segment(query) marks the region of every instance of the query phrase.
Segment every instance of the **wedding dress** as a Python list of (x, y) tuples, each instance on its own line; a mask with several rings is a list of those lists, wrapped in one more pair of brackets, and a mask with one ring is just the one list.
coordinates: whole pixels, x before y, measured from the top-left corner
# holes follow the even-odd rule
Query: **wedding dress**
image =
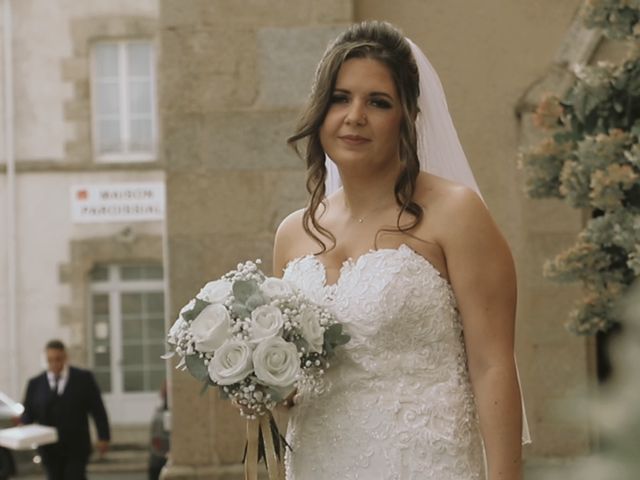
[(332, 285), (327, 285), (325, 268), (316, 257), (309, 255), (292, 260), (285, 269), (284, 278), (299, 288), (303, 293), (332, 310), (351, 337), (351, 341), (339, 350), (326, 375), (326, 389), (320, 396), (301, 392), (301, 399), (291, 412), (287, 435), (292, 450), (285, 459), (287, 480), (336, 480), (340, 479), (381, 480), (484, 480), (484, 456), (473, 395), (470, 384), (462, 335), (462, 325), (451, 286), (427, 260), (405, 244), (396, 249), (373, 250), (343, 264), (338, 281)]

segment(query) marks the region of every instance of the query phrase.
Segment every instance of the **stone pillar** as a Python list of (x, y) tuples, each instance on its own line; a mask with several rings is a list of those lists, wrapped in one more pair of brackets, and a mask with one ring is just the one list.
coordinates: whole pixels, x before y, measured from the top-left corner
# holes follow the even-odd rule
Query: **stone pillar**
[[(160, 0), (160, 30), (159, 107), (161, 122), (162, 153), (167, 173), (167, 217), (170, 296), (171, 310), (175, 315), (206, 281), (221, 275), (245, 259), (262, 258), (265, 269), (270, 270), (273, 236), (278, 223), (290, 212), (303, 206), (306, 200), (303, 163), (287, 148), (285, 140), (291, 132), (309, 90), (315, 66), (327, 44), (352, 18), (352, 1), (336, 0), (322, 2), (300, 1)], [(200, 384), (185, 373), (173, 371), (171, 377), (172, 438), (171, 461), (163, 477), (172, 479), (223, 478), (241, 478), (241, 460), (244, 438), (244, 428), (239, 416), (227, 402), (219, 400), (216, 390), (200, 396)]]

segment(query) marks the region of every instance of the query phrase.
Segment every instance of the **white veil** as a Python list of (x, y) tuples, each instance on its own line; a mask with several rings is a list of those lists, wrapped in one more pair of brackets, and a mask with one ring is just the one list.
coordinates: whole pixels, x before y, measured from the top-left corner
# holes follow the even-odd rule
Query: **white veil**
[[(437, 73), (420, 48), (407, 38), (417, 65), (419, 74), (419, 94), (418, 101), (419, 113), (416, 120), (417, 147), (421, 170), (467, 186), (473, 190), (482, 198), (481, 193), (463, 150), (447, 106), (445, 93)], [(337, 166), (329, 157), (325, 155), (325, 162), (327, 174), (325, 182), (325, 190), (327, 196), (336, 191), (341, 185), (340, 175)], [(523, 426), (522, 427), (522, 444), (531, 443), (530, 435), (523, 397), (521, 397)], [(519, 373), (517, 378), (520, 385)]]

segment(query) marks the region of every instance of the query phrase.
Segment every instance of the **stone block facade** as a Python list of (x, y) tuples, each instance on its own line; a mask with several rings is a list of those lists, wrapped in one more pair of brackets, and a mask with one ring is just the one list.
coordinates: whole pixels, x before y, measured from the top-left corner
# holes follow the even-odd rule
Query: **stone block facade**
[[(273, 237), (277, 225), (290, 212), (305, 205), (303, 164), (286, 145), (286, 137), (291, 133), (299, 111), (306, 98), (316, 62), (339, 27), (351, 21), (351, 2), (332, 0), (330, 12), (311, 1), (242, 2), (201, 0), (193, 1), (161, 1), (161, 29), (160, 110), (163, 141), (162, 156), (167, 172), (170, 297), (173, 311), (184, 304), (203, 283), (234, 267), (239, 260), (261, 258), (267, 271), (271, 268)], [(204, 396), (199, 396), (200, 385), (183, 372), (172, 373), (172, 402), (173, 420), (171, 466), (165, 474), (166, 478), (241, 478), (239, 466), (244, 439), (243, 423), (233, 408), (213, 391)]]

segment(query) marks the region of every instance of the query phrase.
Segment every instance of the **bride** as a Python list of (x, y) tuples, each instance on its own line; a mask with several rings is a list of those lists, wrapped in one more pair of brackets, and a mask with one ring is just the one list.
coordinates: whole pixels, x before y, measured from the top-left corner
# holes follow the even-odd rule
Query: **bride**
[(288, 480), (353, 479), (521, 480), (522, 407), (514, 355), (514, 323), (516, 307), (516, 279), (511, 251), (483, 203), (450, 119), (439, 80), (421, 51), (389, 23), (366, 22), (352, 26), (332, 43), (319, 63), (309, 102), (295, 133), (288, 141), (294, 146), (305, 140), (303, 157), (307, 161), (309, 206), (286, 217), (277, 231), (274, 250), (274, 272), (333, 310), (351, 337), (328, 372), (325, 391), (318, 395), (299, 392), (291, 409), (287, 435), (293, 450), (285, 460)]

